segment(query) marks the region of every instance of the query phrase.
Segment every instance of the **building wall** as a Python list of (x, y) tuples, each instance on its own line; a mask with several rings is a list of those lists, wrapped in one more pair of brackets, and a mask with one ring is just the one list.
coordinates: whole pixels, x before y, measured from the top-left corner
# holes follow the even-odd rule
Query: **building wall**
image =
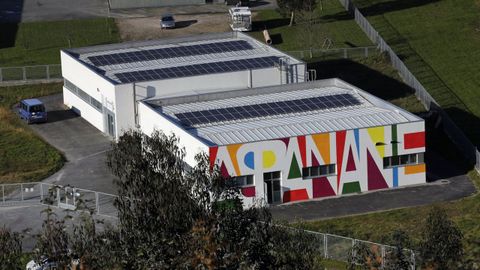
[[(115, 113), (115, 85), (85, 66), (69, 55), (62, 51), (61, 56), (62, 77), (69, 81), (93, 98), (102, 103), (102, 106)], [(97, 128), (103, 132), (107, 132), (103, 114), (97, 115), (100, 113), (94, 108), (64, 88), (64, 104), (69, 107), (72, 108), (85, 119)], [(118, 121), (118, 117), (114, 118)]]
[(104, 121), (102, 113), (94, 109), (91, 105), (87, 103), (69, 90), (64, 87), (63, 92), (64, 103), (83, 118), (99, 130), (104, 131)]
[[(253, 204), (255, 198), (265, 198), (263, 172), (281, 171), (282, 202), (287, 202), (333, 196), (338, 196), (346, 194), (388, 188), (424, 183), (426, 179), (426, 164), (404, 166), (384, 169), (383, 164), (384, 157), (425, 152), (425, 142), (424, 121), (381, 127), (377, 127), (295, 137), (282, 139), (216, 147), (210, 147), (210, 162), (219, 166), (224, 176), (254, 175), (254, 186), (241, 188), (247, 205)], [(331, 176), (308, 179), (302, 179), (302, 168), (326, 164), (336, 164), (336, 174)]]
[(173, 6), (188, 5), (196, 5), (205, 4), (205, 0), (134, 0), (136, 1), (128, 0), (109, 0), (109, 5), (111, 9), (132, 8), (155, 7)]
[[(139, 101), (145, 98), (157, 96), (174, 96), (180, 93), (193, 94), (204, 91), (210, 90), (223, 89), (227, 90), (234, 89), (244, 89), (248, 88), (278, 85), (287, 83), (287, 77), (285, 71), (281, 73), (278, 68), (268, 68), (255, 70), (216, 74), (210, 74), (206, 75), (163, 80), (137, 83), (136, 86), (137, 97)], [(292, 68), (293, 75), (289, 76), (288, 83), (304, 82), (305, 66), (302, 64)]]
[(157, 130), (161, 131), (167, 135), (175, 134), (179, 139), (179, 146), (185, 148), (186, 150), (185, 162), (192, 167), (196, 165), (195, 158), (195, 154), (202, 152), (208, 153), (209, 148), (206, 144), (198, 140), (199, 139), (174, 123), (165, 118), (148, 105), (144, 103), (140, 102), (139, 105), (139, 121), (141, 128), (142, 132), (148, 135), (152, 134), (153, 132)]

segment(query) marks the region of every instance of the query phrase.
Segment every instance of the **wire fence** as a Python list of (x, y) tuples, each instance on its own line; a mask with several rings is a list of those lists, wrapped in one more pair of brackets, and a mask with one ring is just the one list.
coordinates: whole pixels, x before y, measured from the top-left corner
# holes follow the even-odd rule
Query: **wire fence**
[[(1, 184), (0, 187), (1, 192), (0, 203), (0, 207), (4, 206), (33, 205), (41, 205), (77, 211), (89, 211), (97, 215), (117, 218), (117, 211), (114, 202), (117, 197), (116, 195), (84, 189), (39, 182), (33, 182), (31, 183)], [(385, 269), (388, 264), (390, 256), (396, 248), (391, 246), (330, 234), (305, 230), (303, 231), (311, 235), (318, 253), (322, 257), (326, 259), (347, 262), (352, 262), (351, 258), (355, 251), (355, 247), (361, 244), (371, 253), (379, 264), (381, 269)], [(409, 259), (411, 269), (415, 270), (416, 260), (414, 251), (407, 249), (403, 251)], [(290, 227), (285, 228), (296, 230)]]
[(301, 59), (305, 60), (314, 59), (325, 60), (342, 59), (340, 58), (349, 59), (358, 59), (365, 58), (378, 52), (378, 48), (375, 46), (371, 46), (367, 47), (351, 47), (345, 48), (323, 49), (317, 49), (313, 48), (304, 50), (288, 51), (287, 53), (292, 56)]
[(0, 83), (3, 82), (22, 81), (26, 82), (36, 80), (57, 80), (62, 78), (61, 71), (61, 65), (57, 64), (53, 64), (51, 65), (37, 65), (33, 66), (11, 67), (0, 67)]
[(376, 44), (381, 51), (387, 54), (393, 67), (397, 69), (397, 70), (404, 80), (406, 84), (415, 90), (415, 95), (427, 110), (435, 112), (438, 114), (442, 122), (443, 131), (462, 153), (468, 161), (475, 165), (476, 170), (480, 173), (480, 153), (474, 144), (468, 139), (464, 133), (452, 120), (425, 88), (410, 71), (403, 62), (379, 34), (375, 29), (355, 6), (351, 0), (339, 0), (346, 10), (354, 14), (354, 18), (356, 22), (374, 44)]
[(90, 190), (83, 189), (38, 182), (30, 183), (6, 184), (0, 185), (1, 193), (0, 202), (0, 206), (7, 206), (31, 204), (32, 205), (42, 205), (72, 210), (89, 211), (97, 215), (113, 217), (117, 217), (117, 211), (114, 205), (116, 195), (109, 194)]

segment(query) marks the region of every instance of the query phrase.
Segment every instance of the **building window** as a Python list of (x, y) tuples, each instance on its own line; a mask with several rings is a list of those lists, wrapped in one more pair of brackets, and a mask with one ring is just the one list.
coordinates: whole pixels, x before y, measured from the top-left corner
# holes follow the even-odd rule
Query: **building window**
[(235, 185), (239, 187), (248, 186), (252, 186), (254, 183), (254, 179), (253, 175), (246, 175), (242, 176), (232, 177), (233, 182), (234, 180)]
[(424, 162), (424, 153), (417, 153), (415, 154), (410, 154), (395, 156), (388, 157), (384, 157), (383, 161), (384, 165), (384, 168), (389, 168), (408, 165), (423, 164)]
[(264, 181), (275, 180), (279, 180), (281, 176), (281, 175), (280, 171), (273, 171), (275, 172), (270, 172), (264, 173)]
[(69, 81), (65, 79), (64, 82), (64, 87), (68, 90), (73, 93), (77, 96), (100, 112), (102, 112), (102, 103), (89, 95), (78, 87)]
[(332, 175), (336, 174), (336, 165), (334, 164), (326, 164), (328, 165), (324, 165), (308, 167), (302, 169), (302, 175), (304, 179), (308, 179), (318, 177)]

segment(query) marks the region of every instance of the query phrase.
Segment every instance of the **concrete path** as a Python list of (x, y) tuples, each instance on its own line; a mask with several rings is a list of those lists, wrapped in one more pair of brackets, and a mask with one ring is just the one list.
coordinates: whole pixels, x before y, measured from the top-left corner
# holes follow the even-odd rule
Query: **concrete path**
[(106, 151), (110, 149), (110, 139), (83, 119), (70, 110), (65, 110), (63, 106), (63, 101), (62, 94), (39, 98), (45, 103), (48, 113), (49, 119), (48, 123), (31, 125), (30, 127), (46, 141), (64, 153), (67, 161), (62, 169), (53, 175), (44, 180), (45, 182), (63, 185), (69, 184), (74, 187), (115, 194), (116, 192), (113, 183), (114, 176), (109, 171), (106, 165)]
[[(24, 252), (32, 250), (35, 244), (35, 239), (34, 235), (39, 233), (41, 231), (43, 222), (46, 216), (43, 212), (47, 207), (39, 205), (23, 205), (25, 206), (5, 207), (0, 208), (0, 226), (4, 226), (11, 229), (13, 231), (20, 232), (24, 232), (24, 239), (22, 240)], [(51, 208), (59, 220), (62, 219), (68, 214), (73, 217), (66, 223), (71, 229), (70, 225), (76, 222), (80, 219), (80, 212), (68, 212), (62, 209), (56, 208)], [(95, 219), (105, 221), (105, 223), (116, 224), (117, 219), (111, 217), (101, 216), (94, 216)], [(99, 224), (99, 228), (101, 229), (101, 225)]]

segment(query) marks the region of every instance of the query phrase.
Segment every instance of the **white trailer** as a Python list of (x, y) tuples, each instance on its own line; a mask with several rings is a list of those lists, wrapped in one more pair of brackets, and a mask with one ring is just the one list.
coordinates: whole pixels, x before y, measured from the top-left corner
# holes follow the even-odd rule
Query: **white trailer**
[(250, 7), (233, 7), (229, 9), (229, 17), (230, 27), (231, 27), (233, 31), (251, 31), (252, 29), (252, 14), (249, 8)]

